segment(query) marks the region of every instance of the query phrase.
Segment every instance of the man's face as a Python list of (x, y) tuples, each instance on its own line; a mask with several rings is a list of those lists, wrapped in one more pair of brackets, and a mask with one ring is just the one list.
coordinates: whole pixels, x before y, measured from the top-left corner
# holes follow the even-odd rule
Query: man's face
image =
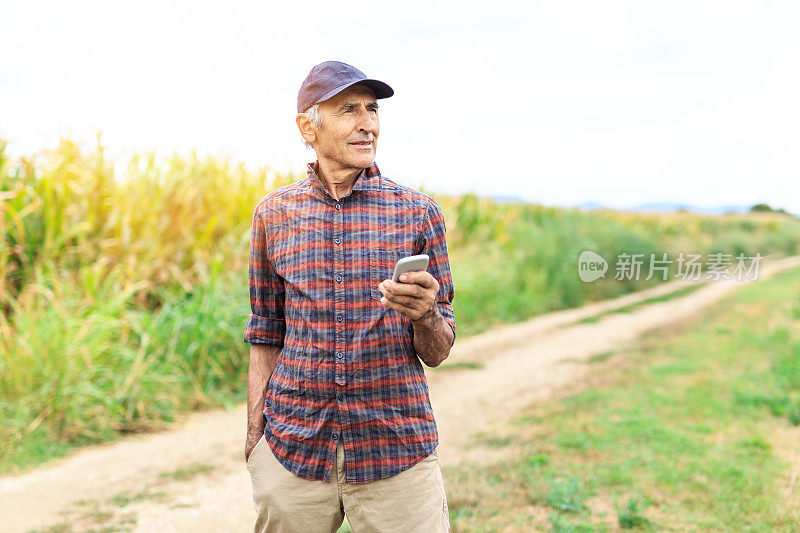
[(377, 140), (379, 131), (378, 105), (372, 90), (364, 85), (356, 84), (320, 104), (319, 110), (322, 121), (322, 128), (317, 130), (314, 145), (318, 160), (327, 162), (343, 169), (363, 169), (373, 164), (376, 154)]

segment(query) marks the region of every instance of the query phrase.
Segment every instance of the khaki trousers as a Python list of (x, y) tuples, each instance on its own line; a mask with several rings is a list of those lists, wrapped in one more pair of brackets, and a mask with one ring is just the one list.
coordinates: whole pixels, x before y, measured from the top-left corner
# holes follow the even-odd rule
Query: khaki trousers
[(346, 515), (353, 533), (390, 532), (413, 532), (432, 533), (449, 531), (449, 516), (443, 480), (436, 450), (420, 462), (396, 475), (369, 483), (357, 484), (345, 483), (344, 450), (340, 440), (337, 446), (336, 459), (331, 482), (308, 480), (294, 475), (277, 460), (263, 435), (247, 460), (253, 488), (253, 499), (257, 517), (254, 528), (254, 533), (290, 533), (337, 532)]

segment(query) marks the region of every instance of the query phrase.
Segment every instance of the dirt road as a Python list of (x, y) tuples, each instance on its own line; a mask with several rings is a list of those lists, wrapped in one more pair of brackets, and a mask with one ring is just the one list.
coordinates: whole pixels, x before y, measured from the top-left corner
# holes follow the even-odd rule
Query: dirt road
[[(127, 438), (114, 443), (92, 446), (31, 472), (0, 479), (0, 529), (10, 532), (43, 531), (78, 531), (111, 527), (141, 532), (196, 531), (251, 531), (254, 515), (249, 477), (243, 457), (247, 409), (242, 405), (234, 409), (194, 414), (171, 431)], [(426, 370), (440, 434), (439, 458), (443, 465), (454, 464), (477, 452), (463, 448), (470, 434), (490, 430), (492, 422), (510, 417), (533, 402), (547, 399), (592, 370), (592, 366), (580, 363), (596, 356), (625, 349), (646, 331), (691, 319), (712, 303), (748, 281), (712, 281), (689, 294), (657, 303), (644, 302), (685, 287), (688, 282), (674, 282), (646, 291), (574, 309), (545, 315), (521, 324), (501, 327), (471, 338), (458, 340), (444, 366)], [(759, 280), (778, 271), (800, 265), (800, 255), (778, 260), (762, 259)], [(602, 314), (637, 303), (645, 303), (631, 312)], [(599, 315), (598, 320), (579, 322)]]

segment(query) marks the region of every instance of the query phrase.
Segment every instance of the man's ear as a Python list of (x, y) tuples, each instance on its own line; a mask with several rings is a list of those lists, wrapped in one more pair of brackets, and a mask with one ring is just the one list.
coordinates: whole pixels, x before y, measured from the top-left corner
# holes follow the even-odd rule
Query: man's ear
[(301, 134), (306, 141), (311, 145), (316, 140), (317, 130), (313, 122), (303, 113), (298, 113), (296, 117), (296, 122)]

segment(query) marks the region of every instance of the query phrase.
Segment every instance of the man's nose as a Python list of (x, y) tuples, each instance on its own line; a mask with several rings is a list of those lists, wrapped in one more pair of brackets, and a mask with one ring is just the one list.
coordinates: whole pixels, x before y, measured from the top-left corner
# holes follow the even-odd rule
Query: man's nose
[(375, 115), (365, 108), (361, 108), (358, 114), (357, 128), (361, 130), (374, 133), (377, 129), (377, 116)]

